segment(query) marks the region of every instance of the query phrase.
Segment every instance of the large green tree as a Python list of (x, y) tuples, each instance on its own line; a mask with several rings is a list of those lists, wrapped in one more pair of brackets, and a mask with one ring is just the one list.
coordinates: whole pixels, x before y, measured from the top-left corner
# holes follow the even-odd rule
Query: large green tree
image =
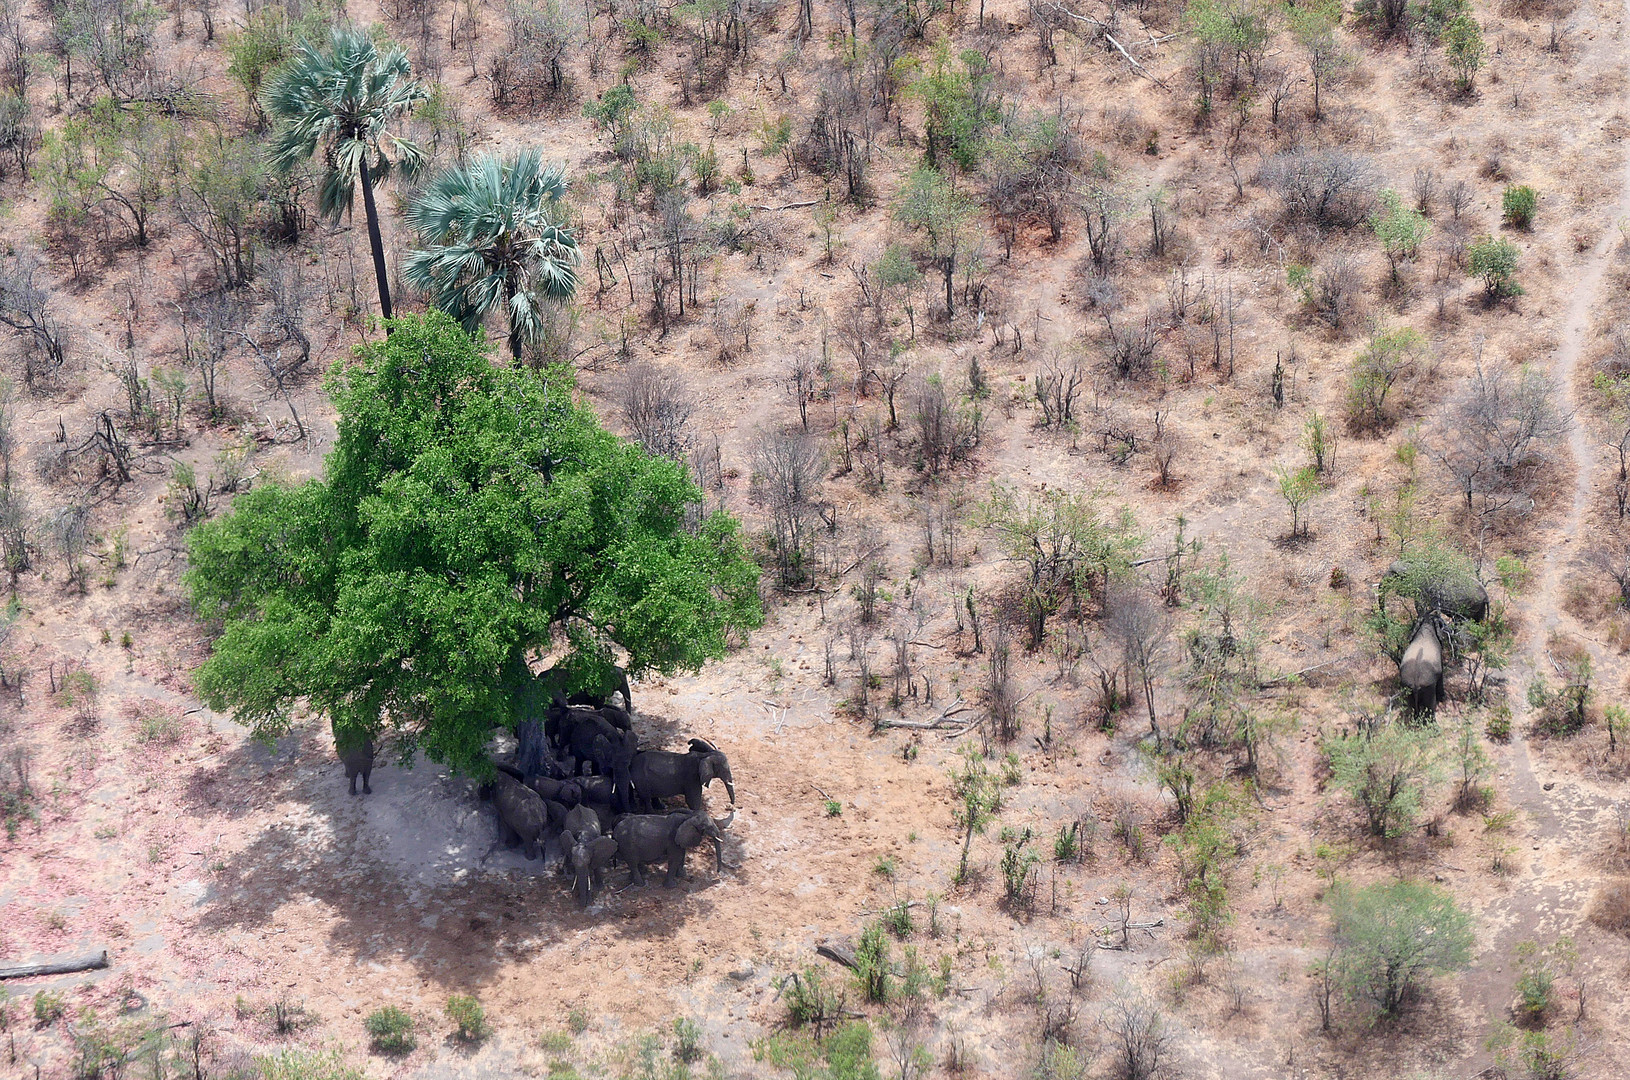
[(1372, 1003), (1385, 1014), (1395, 1014), (1406, 1004), (1411, 994), (1429, 975), (1459, 971), (1469, 965), (1475, 941), (1471, 918), (1445, 890), (1421, 882), (1391, 881), (1356, 888), (1342, 883), (1330, 895), (1338, 953), (1336, 967), (1351, 996)]
[(378, 49), (368, 29), (351, 26), (334, 26), (326, 51), (306, 42), (264, 82), (263, 109), (278, 127), (269, 155), (274, 167), (286, 173), (321, 150), (325, 167), (320, 187), (319, 210), (325, 218), (336, 220), (351, 210), (356, 189), (361, 189), (382, 314), (388, 320), (392, 314), (384, 251), (374, 193), (374, 185), (385, 182), (394, 167), (410, 179), (423, 166), (424, 154), (416, 144), (390, 133), (389, 126), (408, 115), (428, 94), (412, 77), (407, 55), (397, 46)]
[(630, 672), (693, 670), (724, 651), (730, 636), (759, 625), (758, 569), (744, 552), (736, 521), (721, 512), (686, 526), (701, 496), (682, 467), (608, 433), (576, 398), (569, 374), (502, 367), (448, 315), (399, 318), (386, 342), (358, 348), (354, 361), (332, 374), (328, 388), (339, 414), (337, 439), (322, 480), (262, 486), (238, 497), (228, 514), (192, 530), (187, 580), (198, 614), (221, 625), (212, 656), (198, 669), (197, 688), (210, 707), (229, 711), (263, 737), (284, 732), (296, 707), (330, 716), (337, 733), (387, 730), (460, 769), (481, 769), (493, 725), (513, 722), (534, 688), (524, 665), (555, 653), (576, 686), (602, 682), (617, 649)]
[(578, 245), (566, 223), (561, 201), (566, 189), (562, 168), (544, 166), (540, 150), (529, 149), (505, 158), (489, 154), (447, 170), (431, 181), (408, 210), (408, 223), (417, 231), (422, 247), (409, 255), (404, 265), (405, 280), (428, 293), (433, 303), (461, 320), (473, 332), (491, 311), (502, 307), (508, 324), (508, 342), (512, 357), (519, 360), (523, 343), (541, 338), (545, 321), (544, 305), (571, 297), (577, 286)]

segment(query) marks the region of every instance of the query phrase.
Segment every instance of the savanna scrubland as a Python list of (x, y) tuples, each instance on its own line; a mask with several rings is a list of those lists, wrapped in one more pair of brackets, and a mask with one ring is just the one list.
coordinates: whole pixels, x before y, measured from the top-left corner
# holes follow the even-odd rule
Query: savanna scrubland
[[(1611, 2), (1071, 3), (443, 0), (332, 4), (19, 0), (0, 8), (0, 322), (0, 548), (10, 584), (0, 656), (0, 958), (15, 964), (108, 950), (106, 969), (4, 982), (5, 1061), (19, 1076), (474, 1076), (1601, 1077), (1625, 1075), (1630, 856), (1623, 656), (1630, 643), (1630, 348), (1619, 325), (1630, 293), (1624, 8)], [(363, 475), (399, 445), (376, 403), (431, 369), (431, 351), (467, 366), (425, 416), (482, 393), (537, 421), (440, 448), (485, 470), (437, 516), (397, 520), (398, 556), (422, 533), (448, 564), (530, 496), (540, 475), (594, 461), (592, 540), (560, 563), (605, 574), (624, 491), (666, 500), (651, 545), (720, 539), (723, 558), (633, 629), (562, 603), (547, 611), (533, 668), (579, 649), (628, 661), (641, 744), (678, 751), (699, 737), (729, 753), (737, 811), (720, 862), (693, 855), (689, 883), (630, 887), (622, 865), (587, 907), (549, 863), (501, 845), (483, 786), (515, 750), (482, 620), (464, 568), (441, 576), (452, 637), (353, 620), (356, 650), (403, 639), (391, 703), (354, 695), (357, 655), (281, 640), (282, 654), (240, 647), (231, 600), (283, 583), (232, 569), (254, 505), (275, 548), (301, 483)], [(374, 127), (310, 126), (314, 96), (286, 92), (302, 40), (326, 51), (336, 25), (372, 60)], [(470, 205), (460, 181), (531, 151), (541, 177), (470, 227), (492, 280), (459, 293), (435, 203)], [(341, 716), (378, 736), (371, 794), (351, 796), (333, 742)], [(1435, 628), (1437, 673), (1400, 677), (1422, 624)], [(429, 506), (419, 488), (370, 489), (370, 509)], [(600, 603), (615, 611), (674, 579), (659, 569)], [(712, 590), (732, 601), (688, 629), (672, 615)], [(434, 305), (485, 331), (483, 361), (447, 319), (416, 320)], [(437, 713), (466, 677), (496, 696)], [(527, 457), (557, 435), (582, 453)], [(386, 342), (381, 294), (406, 321)]]

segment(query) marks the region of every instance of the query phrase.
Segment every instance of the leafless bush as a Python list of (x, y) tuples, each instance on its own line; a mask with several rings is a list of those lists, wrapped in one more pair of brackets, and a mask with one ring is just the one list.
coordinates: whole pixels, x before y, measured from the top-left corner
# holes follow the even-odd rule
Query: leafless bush
[(1079, 395), (1086, 381), (1085, 371), (1078, 353), (1054, 347), (1047, 350), (1034, 377), (1036, 399), (1042, 410), (1042, 426), (1057, 430), (1069, 429), (1076, 423), (1075, 412)]
[(680, 376), (648, 361), (631, 364), (622, 378), (617, 399), (623, 417), (634, 437), (649, 453), (683, 462), (694, 440), (689, 421), (696, 408), (695, 396)]
[(1520, 507), (1530, 493), (1536, 467), (1548, 460), (1550, 444), (1566, 433), (1572, 418), (1558, 409), (1556, 379), (1541, 370), (1524, 366), (1514, 375), (1507, 369), (1478, 363), (1466, 388), (1449, 405), (1440, 421), (1438, 434), (1427, 449), (1456, 483), (1469, 510), (1479, 494), (1493, 508)]
[(962, 408), (954, 401), (941, 376), (934, 372), (919, 379), (911, 390), (911, 402), (918, 439), (918, 452), (923, 470), (930, 475), (937, 475), (946, 467), (969, 456), (977, 446), (982, 432), (982, 412), (976, 401)]
[(752, 451), (754, 497), (769, 510), (771, 518), (778, 575), (783, 586), (792, 586), (804, 582), (810, 574), (808, 549), (814, 521), (817, 515), (821, 483), (825, 472), (825, 455), (816, 438), (800, 427), (781, 429), (767, 429), (759, 435)]
[(84, 560), (89, 538), (89, 506), (83, 503), (73, 502), (61, 508), (52, 515), (50, 521), (51, 539), (66, 568), (68, 581), (82, 592), (86, 589), (87, 570)]
[(8, 483), (0, 487), (0, 562), (13, 581), (21, 573), (31, 568), (34, 555), (38, 548), (36, 519), (26, 493)]
[(544, 0), (534, 3), (527, 0), (510, 0), (505, 6), (507, 47), (498, 51), (491, 63), (489, 84), (494, 105), (501, 109), (520, 102), (531, 108), (562, 91), (566, 85), (565, 57), (584, 37), (577, 10), (555, 0)]
[(1590, 553), (1590, 562), (1593, 567), (1610, 579), (1618, 589), (1620, 605), (1630, 606), (1630, 544), (1616, 542), (1609, 546), (1597, 548)]
[(992, 636), (988, 659), (986, 694), (987, 713), (990, 720), (992, 734), (1004, 743), (1010, 742), (1019, 735), (1021, 724), (1018, 709), (1019, 699), (1013, 688), (1010, 669), (1011, 657), (1011, 641), (1005, 625), (998, 623)]
[(1458, 221), (1465, 209), (1469, 207), (1474, 197), (1474, 192), (1469, 183), (1463, 179), (1459, 179), (1445, 189), (1445, 198), (1451, 211), (1453, 219)]
[(1158, 341), (1157, 329), (1154, 317), (1146, 312), (1140, 321), (1130, 318), (1118, 322), (1108, 312), (1100, 312), (1106, 327), (1104, 341), (1109, 357), (1109, 365), (1115, 375), (1122, 378), (1141, 378), (1152, 372)]
[(1351, 321), (1357, 300), (1362, 290), (1362, 273), (1357, 260), (1345, 254), (1337, 254), (1325, 261), (1318, 269), (1307, 298), (1309, 308), (1315, 316), (1336, 330), (1345, 329)]
[(1157, 1007), (1129, 989), (1122, 988), (1111, 998), (1104, 1011), (1101, 1021), (1108, 1034), (1117, 1076), (1122, 1080), (1150, 1080), (1158, 1074), (1170, 1052), (1170, 1037), (1162, 1013)]
[(31, 248), (20, 248), (0, 261), (0, 320), (24, 338), (24, 379), (31, 390), (57, 377), (66, 360), (67, 350), (67, 332), (56, 314), (53, 295), (43, 283), (45, 265), (39, 254)]
[[(299, 258), (271, 260), (264, 268), (257, 281), (259, 291), (265, 303), (259, 314), (258, 338), (261, 347), (277, 350), (279, 368), (285, 374), (293, 374), (310, 360), (312, 345), (307, 329), (307, 311), (317, 296), (317, 290), (306, 282)], [(292, 354), (285, 359), (281, 355), (286, 346)]]
[(181, 362), (198, 373), (208, 415), (213, 419), (222, 414), (218, 384), (220, 375), (233, 349), (244, 340), (245, 314), (243, 302), (239, 294), (225, 289), (216, 289), (196, 296), (179, 306), (182, 333)]
[(1172, 627), (1170, 614), (1164, 604), (1147, 589), (1130, 582), (1113, 585), (1105, 599), (1105, 630), (1121, 652), (1125, 671), (1140, 681), (1151, 731), (1159, 748), (1163, 743), (1163, 734), (1158, 723), (1155, 690), (1156, 683), (1164, 673)]
[(1279, 154), (1267, 161), (1260, 176), (1261, 182), (1280, 196), (1286, 219), (1336, 227), (1350, 227), (1363, 220), (1370, 210), (1374, 171), (1368, 157), (1340, 150), (1316, 150), (1296, 149)]
[(1439, 179), (1434, 169), (1429, 164), (1416, 167), (1413, 176), (1413, 187), (1415, 207), (1418, 212), (1430, 216), (1439, 188)]

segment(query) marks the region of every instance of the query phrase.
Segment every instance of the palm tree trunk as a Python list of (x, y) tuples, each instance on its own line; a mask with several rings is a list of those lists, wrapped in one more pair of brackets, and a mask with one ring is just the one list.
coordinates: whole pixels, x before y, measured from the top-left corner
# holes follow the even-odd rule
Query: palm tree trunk
[[(368, 165), (365, 153), (361, 162), (360, 177), (367, 227), (373, 260), (382, 318), (388, 320), (393, 316), (382, 239)], [(391, 331), (387, 324), (387, 335)]]
[(505, 280), (505, 290), (506, 308), (505, 313), (509, 323), (509, 346), (512, 356), (512, 360), (518, 365), (521, 358), (522, 343), (520, 330), (514, 315), (513, 302), (517, 289), (517, 282), (514, 274), (509, 274)]

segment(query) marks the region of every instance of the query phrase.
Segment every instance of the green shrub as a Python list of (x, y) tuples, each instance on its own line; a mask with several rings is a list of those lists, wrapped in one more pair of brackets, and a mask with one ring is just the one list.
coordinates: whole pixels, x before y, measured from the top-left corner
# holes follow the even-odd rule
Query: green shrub
[(483, 1039), (489, 1032), (483, 1008), (475, 996), (455, 994), (449, 997), (446, 1007), (446, 1015), (456, 1025), (458, 1037), (465, 1042), (474, 1042)]
[(684, 1017), (677, 1017), (673, 1025), (675, 1043), (673, 1051), (675, 1057), (688, 1064), (698, 1061), (705, 1055), (702, 1045), (702, 1031), (696, 1023)]
[(1537, 193), (1532, 187), (1525, 185), (1514, 185), (1505, 188), (1502, 199), (1502, 213), (1504, 222), (1515, 229), (1530, 230), (1537, 207)]
[(1005, 844), (1000, 864), (1004, 885), (1004, 896), (1010, 907), (1022, 910), (1029, 908), (1034, 898), (1033, 876), (1041, 857), (1028, 847), (1031, 831), (1027, 828), (1012, 841)]
[(819, 1029), (843, 1013), (845, 1009), (845, 995), (841, 988), (828, 984), (820, 970), (814, 967), (806, 967), (802, 973), (792, 973), (781, 980), (776, 988), (786, 1002), (789, 1023), (796, 1027), (811, 1025)]
[(255, 1058), (260, 1080), (366, 1080), (365, 1074), (344, 1064), (338, 1053), (297, 1049), (289, 1049), (274, 1055)]
[(588, 1029), (589, 1019), (587, 1012), (580, 1008), (570, 1010), (567, 1020), (568, 1028), (574, 1036), (580, 1035)]
[(824, 804), (825, 813), (829, 817), (836, 817), (842, 814), (842, 805), (840, 801), (833, 799), (827, 799)]
[(865, 928), (855, 952), (854, 974), (858, 986), (867, 1003), (885, 1004), (890, 1000), (892, 988), (891, 948), (885, 927), (880, 921)]
[(1359, 888), (1340, 886), (1330, 892), (1341, 979), (1351, 997), (1371, 1002), (1387, 1015), (1397, 1013), (1409, 999), (1413, 989), (1429, 975), (1463, 970), (1470, 962), (1475, 938), (1469, 914), (1457, 906), (1449, 893), (1432, 885), (1409, 881), (1390, 881)]
[(1515, 282), (1515, 274), (1520, 258), (1520, 249), (1511, 241), (1482, 234), (1467, 249), (1469, 271), (1483, 281), (1486, 297), (1490, 300), (1522, 295), (1524, 290)]
[(883, 912), (883, 920), (888, 929), (897, 937), (903, 939), (908, 937), (913, 933), (915, 928), (909, 902), (902, 900), (892, 905)]
[(1511, 732), (1511, 715), (1509, 707), (1501, 705), (1491, 711), (1485, 724), (1485, 735), (1493, 742), (1504, 744), (1510, 742)]
[(66, 1014), (67, 1008), (65, 995), (61, 992), (37, 991), (33, 999), (33, 1008), (36, 1025), (43, 1027), (54, 1023)]
[(386, 1006), (368, 1015), (363, 1025), (369, 1035), (373, 1049), (387, 1053), (404, 1053), (412, 1051), (416, 1045), (416, 1038), (413, 1032), (414, 1022), (409, 1014), (394, 1006)]
[(546, 1052), (553, 1053), (565, 1053), (573, 1048), (573, 1037), (569, 1032), (559, 1031), (545, 1033), (540, 1038), (540, 1048)]
[(1080, 853), (1079, 822), (1072, 821), (1067, 825), (1059, 826), (1053, 845), (1053, 855), (1056, 862), (1075, 862)]

